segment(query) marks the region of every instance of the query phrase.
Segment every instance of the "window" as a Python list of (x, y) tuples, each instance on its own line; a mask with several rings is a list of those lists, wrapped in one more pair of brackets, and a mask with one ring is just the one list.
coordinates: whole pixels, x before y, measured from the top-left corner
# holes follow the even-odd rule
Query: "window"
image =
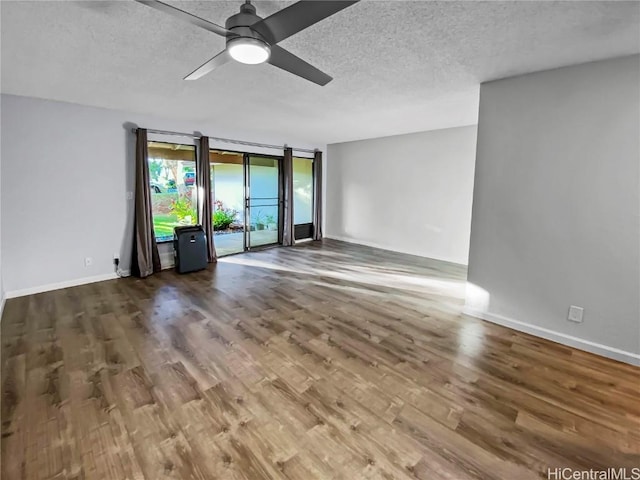
[(293, 194), (294, 209), (295, 239), (308, 238), (312, 236), (313, 208), (313, 160), (308, 158), (303, 158), (293, 157), (293, 184), (294, 196)]
[(197, 224), (196, 162), (195, 164), (195, 146), (160, 142), (148, 142), (150, 188), (152, 201), (152, 210), (156, 242), (164, 242), (173, 240), (173, 227)]

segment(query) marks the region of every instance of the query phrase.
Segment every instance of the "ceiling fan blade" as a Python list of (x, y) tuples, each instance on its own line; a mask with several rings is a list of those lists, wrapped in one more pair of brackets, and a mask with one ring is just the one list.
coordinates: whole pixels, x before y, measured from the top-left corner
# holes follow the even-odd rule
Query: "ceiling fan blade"
[(236, 35), (223, 27), (196, 16), (165, 3), (158, 0), (134, 0), (140, 3), (168, 14), (181, 20), (197, 26), (216, 34), (227, 37), (225, 36)]
[(293, 74), (301, 77), (319, 85), (324, 86), (332, 80), (332, 77), (326, 74), (310, 64), (289, 52), (281, 47), (275, 45), (271, 47), (271, 54), (268, 63)]
[(195, 70), (184, 78), (184, 80), (196, 80), (209, 73), (220, 66), (228, 62), (231, 58), (226, 49), (225, 49), (202, 65)]
[(281, 10), (270, 16), (253, 24), (250, 28), (258, 33), (272, 45), (279, 42), (304, 29), (352, 5), (359, 0), (336, 0), (332, 1), (316, 0), (302, 0)]

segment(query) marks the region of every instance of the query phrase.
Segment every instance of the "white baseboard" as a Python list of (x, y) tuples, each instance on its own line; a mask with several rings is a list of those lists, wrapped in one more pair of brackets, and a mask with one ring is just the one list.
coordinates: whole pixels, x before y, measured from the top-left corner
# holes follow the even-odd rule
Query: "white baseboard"
[(429, 257), (418, 253), (406, 250), (394, 248), (376, 243), (345, 237), (330, 234), (328, 235), (324, 235), (324, 238), (336, 240), (357, 245), (361, 245), (388, 251), (427, 258), (461, 266), (466, 268), (468, 264), (463, 264), (453, 260), (444, 258)]
[(590, 341), (541, 327), (511, 319), (500, 315), (465, 307), (462, 313), (522, 332), (581, 350), (585, 351), (633, 365), (640, 366), (640, 354), (633, 353)]
[(110, 274), (105, 274), (88, 277), (85, 277), (67, 281), (42, 285), (34, 287), (6, 292), (6, 298), (8, 299), (45, 292), (55, 290), (82, 285), (92, 283), (120, 278), (116, 273), (108, 273)]

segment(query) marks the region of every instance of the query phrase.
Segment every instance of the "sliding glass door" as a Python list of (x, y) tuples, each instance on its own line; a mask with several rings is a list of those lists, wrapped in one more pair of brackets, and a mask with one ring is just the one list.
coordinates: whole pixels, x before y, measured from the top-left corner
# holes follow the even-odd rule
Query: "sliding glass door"
[(244, 157), (242, 153), (214, 150), (210, 150), (210, 170), (212, 198), (212, 208), (214, 236), (214, 241), (218, 256), (222, 256), (245, 251), (245, 189), (244, 180), (245, 176)]
[(211, 180), (214, 241), (218, 256), (222, 256), (246, 251), (252, 248), (280, 244), (282, 239), (281, 227), (282, 223), (281, 214), (282, 185), (280, 167), (282, 158), (218, 150), (210, 150)]
[(247, 212), (245, 213), (246, 223), (247, 247), (252, 248), (260, 246), (276, 244), (280, 242), (280, 207), (281, 195), (280, 158), (274, 157), (251, 155), (247, 155), (246, 169), (247, 189), (247, 196), (246, 200)]

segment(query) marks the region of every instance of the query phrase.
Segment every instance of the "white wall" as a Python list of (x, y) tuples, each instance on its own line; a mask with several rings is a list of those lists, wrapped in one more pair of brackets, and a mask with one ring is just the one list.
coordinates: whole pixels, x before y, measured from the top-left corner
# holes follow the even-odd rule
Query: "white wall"
[[(5, 291), (11, 296), (92, 279), (113, 277), (113, 254), (120, 254), (122, 269), (129, 269), (132, 238), (132, 200), (127, 200), (126, 191), (133, 191), (134, 173), (135, 138), (131, 131), (132, 126), (187, 132), (199, 131), (208, 135), (282, 145), (287, 143), (296, 147), (326, 149), (325, 145), (311, 145), (286, 136), (286, 131), (280, 138), (268, 137), (252, 132), (230, 130), (224, 126), (224, 119), (207, 125), (173, 121), (137, 114), (24, 97), (2, 95), (2, 139), (1, 214), (2, 221), (1, 244), (2, 269)], [(212, 148), (238, 149), (237, 145), (226, 145), (212, 141)], [(273, 150), (246, 147), (249, 152), (274, 154)], [(182, 137), (154, 137), (162, 140), (190, 142)], [(84, 257), (93, 257), (92, 267), (84, 267)]]
[(467, 264), (468, 254), (476, 141), (476, 126), (454, 128), (329, 145), (326, 180), (325, 236), (391, 250), (463, 264)]
[[(5, 294), (4, 285), (2, 279), (2, 250), (1, 246), (2, 238), (2, 193), (1, 195), (2, 189), (2, 156), (0, 153), (0, 322), (2, 319), (2, 315), (4, 308), (5, 298)], [(0, 133), (2, 130), (2, 117), (0, 114)], [(0, 101), (0, 109), (3, 107)], [(1, 144), (1, 138), (0, 141)]]
[[(638, 362), (640, 349), (640, 57), (633, 56), (537, 73), (483, 84), (481, 88), (477, 157), (468, 280), (475, 286), (468, 301), (468, 310), (480, 316), (565, 343), (627, 361)], [(570, 304), (584, 307), (584, 321), (580, 325), (566, 320)]]

